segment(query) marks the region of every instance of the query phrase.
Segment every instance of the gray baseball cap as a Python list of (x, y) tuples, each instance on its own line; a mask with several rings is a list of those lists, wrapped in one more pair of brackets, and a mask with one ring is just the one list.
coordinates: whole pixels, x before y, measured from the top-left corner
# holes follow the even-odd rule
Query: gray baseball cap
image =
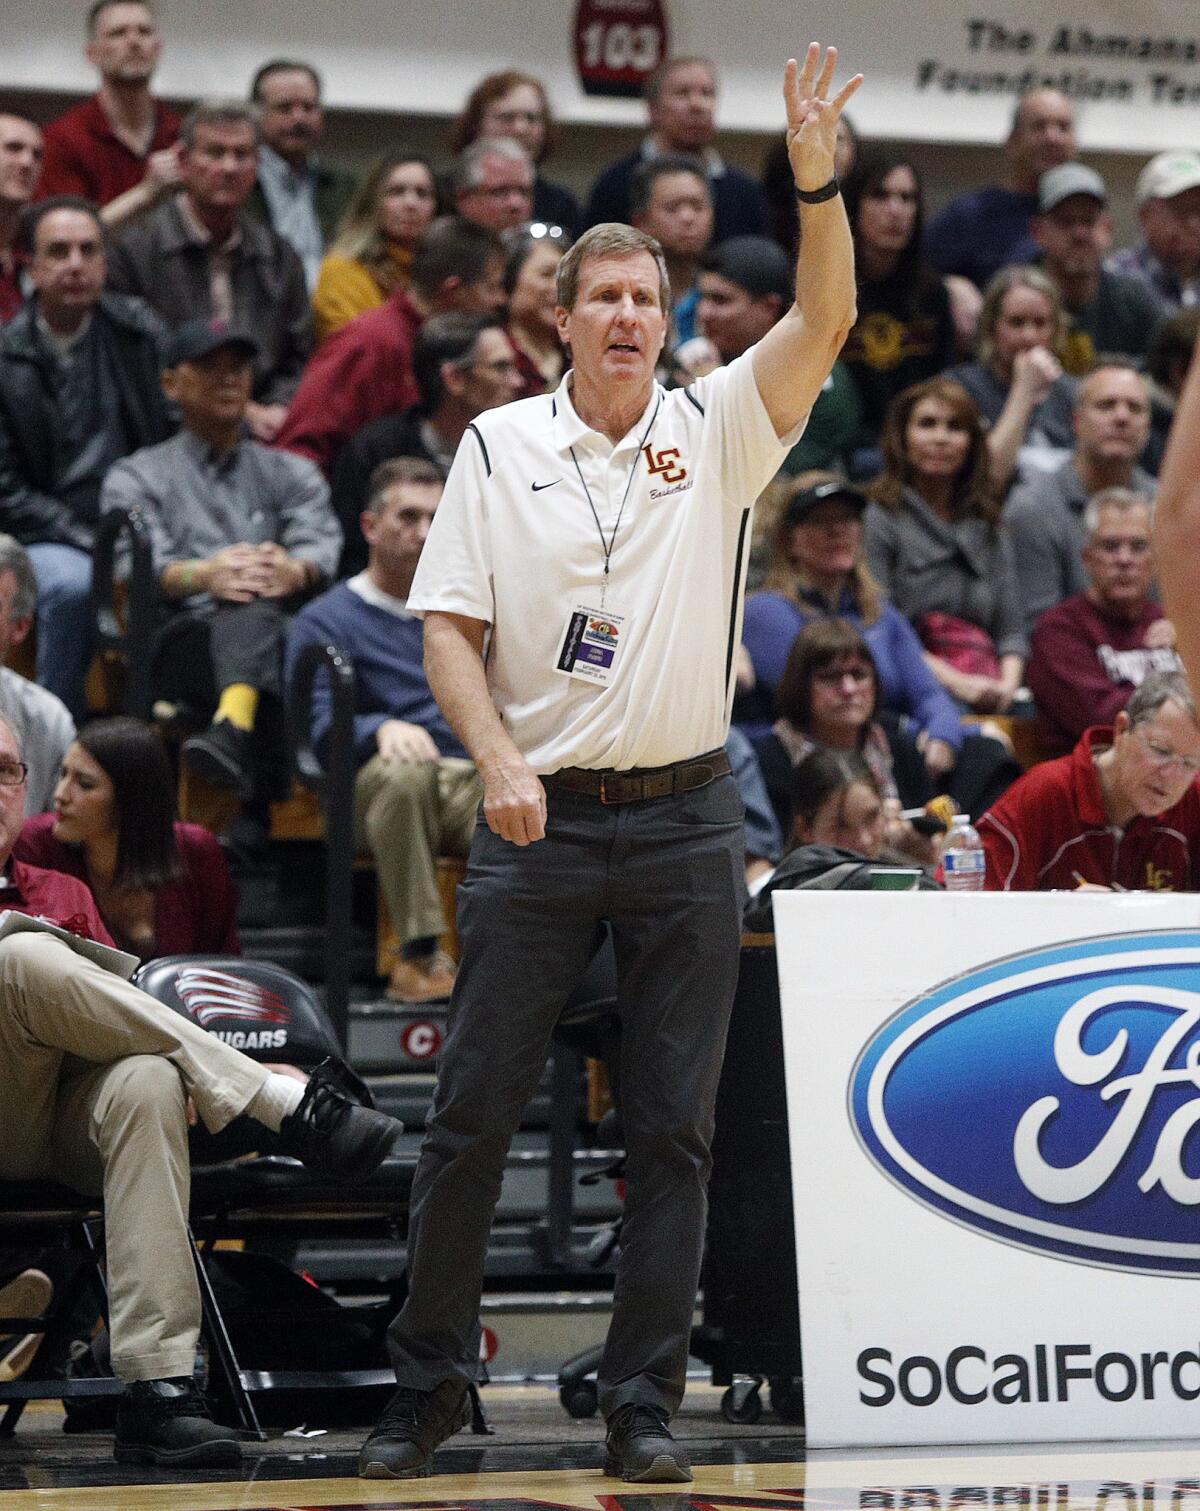
[(1046, 213), (1070, 197), (1083, 195), (1093, 198), (1103, 205), (1107, 199), (1107, 191), (1102, 177), (1094, 170), (1078, 162), (1068, 162), (1049, 170), (1040, 177), (1038, 195), (1040, 213)]

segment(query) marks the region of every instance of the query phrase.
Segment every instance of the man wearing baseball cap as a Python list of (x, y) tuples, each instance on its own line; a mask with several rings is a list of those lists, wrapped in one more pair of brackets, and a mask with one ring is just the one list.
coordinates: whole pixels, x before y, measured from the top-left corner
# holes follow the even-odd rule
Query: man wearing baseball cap
[(1144, 239), (1140, 245), (1115, 252), (1105, 262), (1106, 269), (1140, 279), (1157, 301), (1163, 319), (1200, 302), (1200, 154), (1180, 149), (1159, 153), (1146, 164), (1139, 175), (1135, 190), (1135, 204)]
[(265, 847), (268, 803), (285, 791), (281, 669), (289, 611), (335, 577), (342, 540), (324, 479), (312, 461), (267, 447), (248, 435), (245, 420), (253, 389), (256, 341), (243, 331), (219, 320), (199, 319), (177, 328), (167, 347), (161, 386), (180, 412), (182, 427), (174, 438), (136, 452), (110, 469), (101, 492), (101, 510), (136, 509), (149, 530), (155, 578), (171, 611), (153, 658), (154, 693), (212, 717), (209, 727), (186, 742), (182, 751), (189, 768), (209, 781), (238, 793), (243, 805), (230, 847), (236, 858), (248, 858)]
[(1111, 221), (1107, 209), (1107, 191), (1101, 175), (1079, 162), (1068, 162), (1047, 171), (1039, 180), (1038, 211), (1031, 221), (1032, 236), (1041, 250), (1041, 266), (1058, 288), (1069, 325), (1061, 362), (1066, 373), (1080, 378), (1092, 369), (1099, 355), (1120, 355), (1141, 360), (1160, 317), (1158, 303), (1141, 280), (1105, 269), (1102, 264), (1111, 236)]

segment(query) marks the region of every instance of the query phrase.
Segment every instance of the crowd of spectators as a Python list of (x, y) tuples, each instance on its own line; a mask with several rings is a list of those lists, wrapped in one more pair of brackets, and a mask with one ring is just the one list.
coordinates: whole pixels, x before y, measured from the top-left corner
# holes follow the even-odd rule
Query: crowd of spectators
[[(557, 136), (542, 81), (511, 68), (480, 80), (448, 131), (440, 163), (396, 141), (356, 176), (325, 158), (321, 73), (312, 61), (277, 56), (259, 66), (241, 100), (200, 101), (181, 118), (151, 92), (163, 40), (155, 11), (141, 0), (99, 0), (88, 12), (86, 49), (98, 90), (46, 126), (0, 111), (0, 530), (0, 651), (6, 657), (34, 632), (36, 682), (0, 670), (0, 700), (31, 765), (30, 813), (53, 807), (64, 792), (104, 765), (103, 752), (70, 742), (87, 714), (92, 548), (105, 510), (135, 511), (149, 532), (163, 618), (153, 668), (154, 693), (199, 715), (182, 760), (240, 798), (235, 861), (263, 853), (271, 801), (284, 791), (282, 700), (290, 658), (314, 635), (343, 641), (365, 692), (356, 722), (360, 843), (374, 851), (402, 948), (388, 989), (409, 1001), (446, 995), (454, 970), (436, 949), (444, 920), (430, 876), (439, 849), (462, 849), (475, 789), (469, 765), (422, 682), (419, 626), (403, 605), (429, 519), (463, 433), (485, 409), (556, 389), (567, 365), (555, 321), (557, 265), (576, 234), (601, 220), (627, 220), (662, 243), (673, 295), (662, 382), (682, 386), (746, 352), (791, 306), (796, 220), (773, 147), (757, 180), (719, 154), (717, 67), (703, 57), (670, 58), (646, 85), (647, 133), (634, 151), (600, 167), (584, 197), (545, 175)], [(942, 791), (978, 816), (1020, 771), (1002, 718), (1034, 718), (1041, 755), (1060, 756), (1086, 737), (1101, 751), (1145, 676), (1177, 668), (1171, 627), (1156, 606), (1150, 543), (1156, 470), (1200, 321), (1200, 153), (1163, 151), (1141, 169), (1133, 198), (1140, 241), (1115, 250), (1107, 185), (1079, 156), (1073, 103), (1042, 87), (1016, 102), (1000, 175), (930, 214), (917, 165), (903, 151), (860, 141), (846, 120), (837, 161), (857, 259), (858, 318), (802, 436), (759, 506), (734, 708), (739, 768), (770, 792), (756, 808), (787, 837), (824, 829), (792, 778), (815, 749), (864, 763), (889, 844), (928, 860), (928, 838), (898, 816)], [(43, 818), (41, 844), (71, 850), (76, 874), (112, 892), (114, 830), (76, 838), (61, 816)], [(178, 891), (192, 864), (187, 834), (164, 838), (153, 874)], [(167, 927), (141, 903), (109, 918), (111, 933), (140, 946)], [(403, 874), (385, 858), (399, 847), (416, 858)]]

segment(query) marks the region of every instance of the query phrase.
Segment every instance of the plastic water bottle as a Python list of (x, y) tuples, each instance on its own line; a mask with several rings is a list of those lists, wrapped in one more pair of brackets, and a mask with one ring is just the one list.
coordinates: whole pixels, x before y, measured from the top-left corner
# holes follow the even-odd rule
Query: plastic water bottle
[(952, 820), (950, 832), (942, 858), (943, 878), (946, 889), (954, 891), (980, 891), (984, 889), (986, 870), (986, 855), (980, 835), (971, 823), (968, 814), (956, 814)]

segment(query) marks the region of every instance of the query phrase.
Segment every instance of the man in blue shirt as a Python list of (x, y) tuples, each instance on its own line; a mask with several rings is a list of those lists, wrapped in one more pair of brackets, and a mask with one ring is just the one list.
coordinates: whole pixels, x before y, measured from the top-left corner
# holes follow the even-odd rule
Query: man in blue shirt
[[(454, 965), (436, 946), (446, 924), (437, 884), (437, 856), (467, 853), (482, 792), (475, 768), (436, 704), (424, 675), (422, 623), (405, 607), (417, 563), (442, 492), (442, 478), (433, 463), (413, 456), (382, 463), (374, 472), (361, 525), (369, 550), (367, 569), (312, 601), (296, 616), (288, 639), (288, 675), (303, 647), (312, 643), (337, 643), (349, 656), (355, 669), (356, 821), (358, 844), (374, 854), (379, 881), (400, 946), (386, 994), (396, 1001), (427, 1002), (448, 999), (454, 983)], [(314, 744), (327, 737), (330, 718), (328, 690), (318, 683), (314, 693)]]
[(1038, 185), (1043, 173), (1077, 157), (1074, 112), (1071, 102), (1057, 90), (1039, 87), (1024, 94), (1017, 104), (1005, 149), (1010, 168), (1003, 182), (970, 191), (952, 199), (930, 223), (925, 240), (929, 261), (941, 273), (965, 276), (982, 288), (999, 268), (1011, 263), (1034, 262), (1038, 250), (1031, 237), (1029, 221), (1038, 211)]

